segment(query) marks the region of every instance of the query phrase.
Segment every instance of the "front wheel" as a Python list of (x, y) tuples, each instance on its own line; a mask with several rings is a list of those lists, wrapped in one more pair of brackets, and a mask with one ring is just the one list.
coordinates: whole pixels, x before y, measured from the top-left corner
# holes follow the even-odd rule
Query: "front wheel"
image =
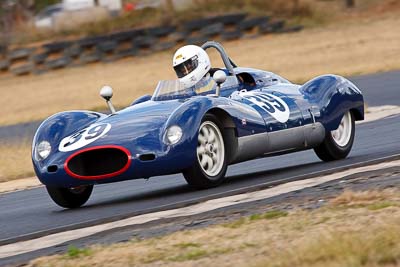
[(81, 206), (86, 203), (89, 198), (91, 194), (93, 189), (93, 185), (89, 185), (85, 186), (81, 186), (72, 188), (65, 188), (46, 186), (46, 188), (50, 196), (55, 203), (64, 208), (71, 208), (69, 209), (77, 208)]
[(196, 161), (189, 169), (184, 170), (183, 174), (188, 184), (196, 188), (202, 189), (207, 188), (214, 187), (222, 183), (226, 173), (227, 168), (227, 164), (225, 144), (222, 132), (223, 128), (217, 117), (211, 114), (206, 114), (203, 119), (199, 129), (198, 138), (198, 142), (196, 152)]
[(355, 131), (355, 120), (353, 114), (349, 111), (344, 114), (344, 115), (337, 129), (326, 133), (324, 141), (318, 147), (314, 148), (315, 152), (320, 159), (324, 161), (331, 161), (346, 158), (350, 151), (352, 147), (354, 141)]

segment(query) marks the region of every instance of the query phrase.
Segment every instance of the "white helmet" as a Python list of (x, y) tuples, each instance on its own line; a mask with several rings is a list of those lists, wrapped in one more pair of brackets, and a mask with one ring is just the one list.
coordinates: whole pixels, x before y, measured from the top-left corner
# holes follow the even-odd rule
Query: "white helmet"
[(187, 88), (194, 86), (197, 82), (207, 74), (211, 67), (211, 65), (209, 57), (205, 50), (198, 46), (194, 45), (186, 45), (177, 50), (174, 55), (173, 60), (173, 66), (176, 73), (179, 79), (184, 85)]

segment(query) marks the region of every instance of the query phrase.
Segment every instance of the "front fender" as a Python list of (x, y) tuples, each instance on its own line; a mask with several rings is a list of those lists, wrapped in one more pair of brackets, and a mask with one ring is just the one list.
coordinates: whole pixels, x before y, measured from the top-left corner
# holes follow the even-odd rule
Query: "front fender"
[(329, 131), (337, 129), (344, 113), (350, 110), (354, 113), (356, 120), (364, 120), (364, 102), (361, 90), (355, 86), (352, 82), (343, 77), (335, 75), (323, 75), (311, 80), (303, 85), (300, 89), (306, 100), (308, 100), (311, 105), (320, 110), (319, 114), (315, 117), (316, 121), (320, 122), (324, 125), (325, 129)]
[[(98, 120), (106, 115), (100, 113), (88, 111), (68, 111), (55, 114), (44, 121), (41, 124), (38, 128), (34, 136), (32, 144), (32, 159), (35, 171), (36, 171), (46, 164), (48, 159), (56, 152), (58, 145), (63, 138), (71, 134), (84, 128)], [(50, 143), (52, 150), (49, 156), (45, 159), (40, 161), (36, 160), (35, 154), (36, 152), (36, 145), (42, 141), (46, 141)]]

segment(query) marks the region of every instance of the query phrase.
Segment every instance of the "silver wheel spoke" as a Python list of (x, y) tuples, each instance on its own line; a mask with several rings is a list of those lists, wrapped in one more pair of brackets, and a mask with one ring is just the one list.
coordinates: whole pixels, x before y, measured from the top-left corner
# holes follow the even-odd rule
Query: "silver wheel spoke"
[(215, 135), (214, 131), (210, 131), (210, 133), (208, 137), (208, 143), (213, 143), (215, 139)]
[(224, 145), (222, 135), (217, 125), (211, 121), (207, 121), (202, 123), (199, 130), (197, 151), (196, 151), (199, 164), (203, 171), (212, 179), (219, 174), (224, 165), (224, 159), (225, 155), (224, 150)]
[(206, 142), (207, 142), (209, 137), (209, 133), (207, 129), (205, 127), (203, 128), (202, 129), (203, 136)]
[(203, 155), (201, 161), (201, 165), (204, 169), (207, 165), (207, 156), (205, 155)]
[(332, 131), (331, 130), (331, 135), (336, 144), (342, 147), (346, 146), (350, 140), (352, 131), (352, 125), (351, 116), (350, 112), (346, 112), (348, 113), (345, 113), (337, 129)]
[(199, 135), (198, 139), (201, 144), (204, 145), (205, 144), (207, 140), (204, 136), (205, 135), (200, 134)]
[(212, 170), (212, 169), (214, 165), (212, 158), (208, 155), (205, 155), (205, 156), (207, 159), (207, 166), (208, 164), (207, 168), (208, 170)]
[(200, 155), (204, 154), (205, 153), (205, 149), (204, 146), (198, 146), (197, 149), (197, 154)]

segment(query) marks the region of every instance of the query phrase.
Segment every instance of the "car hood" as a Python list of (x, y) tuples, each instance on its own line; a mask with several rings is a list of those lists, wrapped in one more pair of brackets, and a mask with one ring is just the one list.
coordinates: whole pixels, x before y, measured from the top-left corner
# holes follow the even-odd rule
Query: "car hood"
[(165, 129), (165, 124), (171, 114), (181, 103), (178, 101), (168, 101), (160, 102), (149, 101), (127, 108), (109, 116), (103, 118), (96, 122), (96, 124), (105, 124), (109, 125), (110, 129), (103, 137), (93, 142), (92, 146), (107, 145), (111, 144), (116, 145), (120, 145), (128, 148), (135, 153), (144, 153), (150, 149), (162, 150), (164, 146), (162, 140)]

